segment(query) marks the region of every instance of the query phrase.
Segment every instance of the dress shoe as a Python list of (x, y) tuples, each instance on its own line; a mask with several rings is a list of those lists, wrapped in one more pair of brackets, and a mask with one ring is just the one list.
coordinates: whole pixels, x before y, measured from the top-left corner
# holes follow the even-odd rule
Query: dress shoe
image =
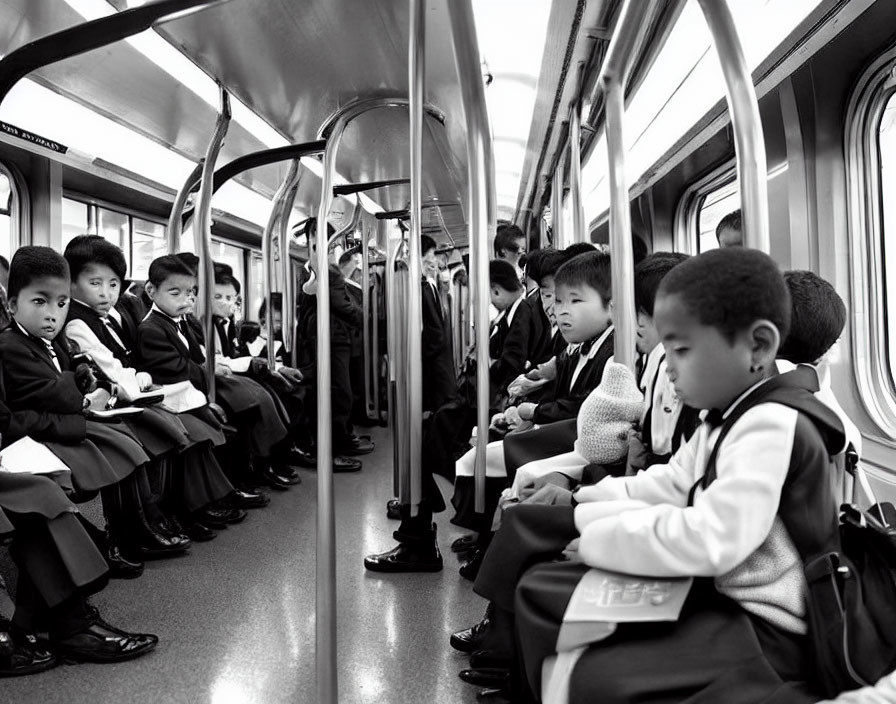
[(292, 464), (306, 468), (312, 468), (316, 467), (316, 458), (314, 454), (295, 446), (293, 446), (287, 454), (286, 459)]
[(185, 552), (190, 548), (191, 544), (189, 537), (181, 535), (165, 535), (156, 531), (146, 531), (131, 542), (124, 550), (128, 557), (140, 560), (168, 557)]
[(290, 485), (288, 481), (276, 473), (271, 467), (267, 467), (259, 472), (259, 478), (266, 483), (270, 487), (282, 491), (287, 491)]
[(133, 659), (154, 649), (158, 642), (158, 636), (147, 634), (130, 634), (118, 629), (113, 629), (96, 621), (78, 632), (61, 639), (51, 639), (53, 649), (65, 658), (78, 662), (97, 662), (101, 663), (118, 662)]
[(228, 524), (234, 524), (243, 521), (247, 515), (246, 511), (240, 509), (218, 508), (208, 508), (197, 512), (196, 518), (202, 523), (210, 528), (219, 529), (226, 528)]
[(398, 498), (388, 500), (386, 506), (387, 510), (386, 513), (388, 519), (395, 520), (401, 520), (401, 504)]
[(509, 653), (505, 653), (489, 649), (481, 649), (472, 653), (469, 660), (470, 668), (479, 670), (484, 669), (505, 669), (509, 670), (513, 664), (513, 655)]
[(109, 545), (106, 551), (105, 557), (109, 568), (109, 577), (116, 579), (133, 579), (141, 576), (144, 570), (144, 565), (142, 562), (130, 561), (123, 556), (118, 546), (114, 545)]
[(390, 551), (365, 557), (364, 564), (366, 569), (379, 572), (440, 572), (443, 566), (442, 557), (438, 547), (436, 525), (433, 523), (428, 537), (417, 542), (401, 542)]
[(60, 660), (52, 653), (39, 647), (36, 640), (33, 636), (28, 636), (23, 639), (18, 638), (14, 639), (11, 633), (0, 629), (0, 677), (12, 677), (26, 675), (44, 671), (61, 664)]
[(485, 551), (481, 548), (476, 548), (466, 561), (462, 563), (459, 569), (460, 575), (466, 579), (471, 581), (475, 581), (484, 558)]
[(343, 473), (356, 472), (361, 470), (363, 465), (360, 460), (349, 457), (339, 456), (334, 456), (332, 464), (332, 471), (335, 473)]
[(295, 470), (291, 466), (284, 464), (274, 464), (272, 467), (273, 472), (290, 486), (301, 484), (301, 478)]
[(476, 548), (478, 537), (474, 534), (468, 534), (458, 538), (452, 542), (451, 547), (452, 552), (457, 553), (461, 553), (468, 552)]
[(468, 653), (473, 653), (477, 651), (481, 648), (485, 632), (490, 623), (490, 619), (486, 616), (482, 621), (467, 629), (453, 633), (450, 637), (449, 641), (452, 648), (461, 652)]
[(192, 521), (184, 524), (184, 529), (191, 540), (195, 542), (207, 542), (212, 540), (218, 535), (215, 531), (203, 524), (197, 521)]
[(359, 438), (354, 438), (347, 444), (338, 448), (338, 454), (346, 456), (355, 456), (369, 454), (375, 450), (375, 445), (372, 441)]
[(270, 502), (269, 496), (261, 492), (251, 492), (235, 489), (232, 493), (215, 503), (216, 507), (223, 508), (248, 509), (261, 508), (267, 506)]
[(493, 688), (507, 691), (510, 687), (510, 670), (502, 668), (486, 668), (478, 669), (471, 668), (460, 671), (459, 675), (460, 679), (468, 683), (487, 688)]

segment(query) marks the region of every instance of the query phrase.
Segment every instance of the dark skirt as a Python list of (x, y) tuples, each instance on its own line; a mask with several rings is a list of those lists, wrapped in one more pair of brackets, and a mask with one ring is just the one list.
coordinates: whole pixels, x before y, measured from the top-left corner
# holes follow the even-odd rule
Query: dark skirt
[(577, 433), (576, 419), (570, 419), (547, 424), (520, 432), (511, 432), (506, 435), (503, 442), (504, 452), (504, 464), (509, 481), (512, 483), (518, 468), (530, 462), (562, 454), (573, 451)]
[(232, 422), (245, 429), (248, 435), (251, 451), (256, 455), (263, 457), (270, 456), (275, 445), (287, 437), (288, 431), (274, 398), (258, 383), (245, 377), (233, 376), (222, 379), (232, 387), (239, 386), (241, 394), (251, 395), (255, 402), (244, 412), (237, 410), (224, 395), (224, 387), (218, 390), (222, 392), (220, 399), (226, 410), (233, 415)]
[(191, 444), (211, 443), (215, 447), (225, 444), (226, 440), (222, 427), (210, 409), (206, 406), (188, 412), (177, 415), (178, 419), (182, 422), (187, 431)]
[(216, 376), (215, 381), (217, 400), (230, 414), (238, 414), (248, 411), (257, 407), (259, 403), (257, 387), (251, 380), (245, 377), (235, 376), (222, 377)]
[(142, 446), (151, 459), (155, 459), (172, 452), (177, 452), (188, 446), (191, 442), (185, 427), (176, 414), (170, 413), (159, 408), (146, 407), (140, 415), (125, 418), (124, 423)]
[[(52, 519), (65, 512), (75, 509), (58, 484), (46, 475), (14, 474), (0, 471), (0, 508), (19, 514), (38, 514), (48, 519)], [(0, 532), (9, 532), (1, 528)], [(1, 519), (0, 525), (5, 526)]]
[(232, 492), (234, 488), (223, 472), (215, 458), (211, 447), (204, 445), (196, 445), (182, 452), (176, 460), (176, 467), (180, 469), (181, 475), (181, 491), (184, 508), (189, 512), (197, 511), (211, 503), (225, 497)]
[(94, 492), (104, 487), (114, 485), (131, 474), (135, 468), (148, 462), (149, 458), (142, 448), (129, 432), (125, 424), (105, 424), (87, 420), (87, 439), (77, 444), (69, 444), (57, 442), (47, 442), (43, 444), (70, 467), (74, 488), (82, 492)]

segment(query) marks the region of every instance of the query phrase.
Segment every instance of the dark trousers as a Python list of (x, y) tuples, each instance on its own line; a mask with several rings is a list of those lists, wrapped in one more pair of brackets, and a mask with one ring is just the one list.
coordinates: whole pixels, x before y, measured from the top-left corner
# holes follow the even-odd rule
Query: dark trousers
[[(570, 682), (570, 704), (599, 701), (603, 704), (626, 704), (634, 702), (705, 704), (800, 704), (818, 701), (803, 682), (786, 682), (779, 672), (793, 673), (803, 662), (806, 640), (766, 624), (764, 631), (754, 628), (753, 619), (733, 601), (717, 594), (710, 579), (696, 579), (677, 623), (621, 623), (616, 633), (589, 648), (574, 667)], [(556, 562), (538, 565), (529, 570), (519, 582), (515, 604), (517, 640), (531, 696), (536, 699), (540, 696), (542, 663), (553, 653), (563, 616), (574, 589), (588, 567), (582, 563)]]
[(14, 622), (28, 632), (54, 628), (52, 611), (96, 592), (106, 585), (108, 570), (106, 561), (76, 515), (68, 511), (51, 520), (36, 514), (17, 514), (6, 512), (16, 529), (10, 553), (18, 569)]
[(508, 433), (505, 437), (503, 443), (505, 466), (507, 473), (508, 482), (512, 483), (518, 468), (529, 462), (562, 454), (572, 451), (577, 437), (577, 429), (576, 418), (547, 424), (536, 428), (521, 432)]
[(332, 345), (331, 350), (331, 381), (330, 385), (332, 420), (332, 439), (334, 451), (338, 454), (340, 450), (346, 449), (351, 443), (351, 437), (353, 430), (351, 419), (353, 400), (351, 378), (351, 347), (347, 345)]

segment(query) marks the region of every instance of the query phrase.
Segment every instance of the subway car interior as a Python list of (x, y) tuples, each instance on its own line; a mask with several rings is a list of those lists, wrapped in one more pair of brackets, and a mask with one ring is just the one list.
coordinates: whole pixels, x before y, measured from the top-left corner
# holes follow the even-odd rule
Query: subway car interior
[[(896, 233), (896, 91), (896, 2), (879, 0), (0, 0), (0, 508), (0, 702), (154, 702), (223, 704), (473, 702), (894, 702), (896, 694), (896, 545)], [(816, 343), (818, 355), (792, 353), (798, 333)], [(801, 302), (825, 323), (805, 331)], [(662, 414), (674, 415), (667, 439), (657, 429)], [(805, 303), (800, 284), (827, 301)], [(587, 448), (614, 446), (611, 460)]]

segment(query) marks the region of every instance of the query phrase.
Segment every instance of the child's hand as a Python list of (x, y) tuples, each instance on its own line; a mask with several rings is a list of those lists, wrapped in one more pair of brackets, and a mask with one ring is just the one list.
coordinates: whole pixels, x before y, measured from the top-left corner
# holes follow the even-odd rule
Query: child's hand
[(153, 383), (151, 375), (147, 373), (143, 372), (137, 372), (136, 377), (136, 382), (140, 391), (144, 391), (151, 387)]
[(516, 409), (519, 416), (522, 420), (527, 421), (533, 420), (535, 411), (538, 405), (534, 403), (522, 403), (517, 406)]
[(506, 424), (509, 428), (513, 428), (521, 424), (523, 419), (521, 417), (517, 407), (511, 406), (504, 410), (504, 414)]
[(499, 430), (506, 430), (508, 424), (504, 413), (496, 413), (491, 419), (490, 426)]
[(297, 369), (283, 365), (278, 371), (282, 376), (296, 384), (299, 384), (303, 379), (302, 373)]
[(557, 375), (556, 362), (556, 357), (553, 357), (552, 359), (538, 366), (534, 371), (538, 373), (541, 380), (555, 380)]
[(232, 370), (228, 367), (224, 365), (217, 365), (215, 368), (215, 375), (223, 377), (229, 377), (233, 375)]
[(547, 484), (535, 492), (526, 502), (530, 504), (553, 505), (571, 505), (572, 492), (554, 484)]
[(75, 382), (78, 389), (82, 394), (86, 395), (94, 391), (97, 386), (97, 381), (90, 366), (85, 363), (81, 363), (75, 368), (74, 372)]

